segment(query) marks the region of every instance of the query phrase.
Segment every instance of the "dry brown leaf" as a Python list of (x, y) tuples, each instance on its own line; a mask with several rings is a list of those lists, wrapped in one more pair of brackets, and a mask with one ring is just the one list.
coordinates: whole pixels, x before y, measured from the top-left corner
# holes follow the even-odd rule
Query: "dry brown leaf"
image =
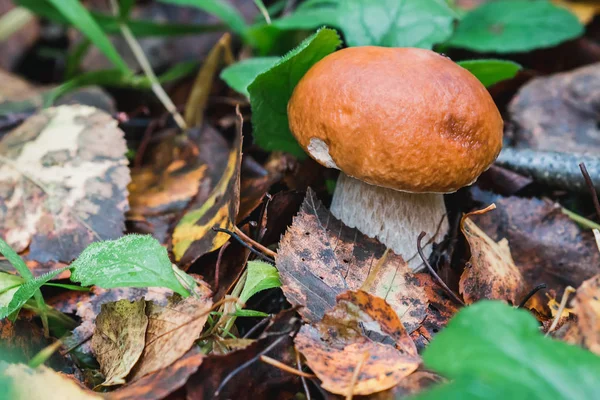
[(575, 14), (581, 23), (586, 24), (590, 23), (593, 20), (594, 16), (600, 13), (600, 4), (595, 0), (578, 0), (574, 1), (562, 0), (551, 0), (556, 4), (566, 8), (574, 14)]
[(226, 233), (214, 231), (214, 227), (232, 230), (239, 209), (240, 177), (242, 141), (242, 116), (238, 114), (238, 126), (235, 141), (229, 153), (227, 164), (221, 177), (204, 202), (191, 207), (178, 223), (174, 230), (172, 238), (173, 253), (182, 266), (187, 268), (190, 264), (203, 255), (219, 248), (229, 240), (230, 236)]
[(426, 294), (413, 273), (401, 257), (390, 251), (386, 253), (386, 247), (374, 239), (368, 238), (357, 230), (348, 227), (331, 215), (318, 199), (313, 191), (309, 189), (300, 211), (280, 242), (276, 258), (285, 296), (291, 304), (305, 306), (298, 311), (307, 322), (316, 323), (336, 304), (335, 296), (348, 290), (361, 289), (385, 299), (399, 316), (409, 333), (416, 330), (425, 317), (428, 304)]
[(4, 206), (0, 208), (0, 234), (18, 253), (28, 249), (27, 259), (42, 263), (71, 262), (91, 242), (101, 239), (114, 239), (121, 236), (124, 228), (124, 213), (128, 206), (126, 188), (130, 178), (125, 156), (126, 148), (123, 132), (117, 127), (117, 122), (107, 114), (94, 108), (85, 106), (62, 106), (45, 110), (30, 118), (18, 128), (7, 134), (0, 143), (0, 201)]
[(511, 117), (509, 131), (512, 135), (516, 147), (548, 151), (585, 153), (596, 154), (600, 149), (600, 135), (598, 135), (596, 103), (600, 84), (600, 70), (598, 63), (570, 71), (536, 78), (527, 83), (512, 100), (509, 106)]
[[(75, 399), (80, 400), (101, 400), (102, 396), (80, 386), (76, 380), (68, 377), (42, 365), (34, 369), (22, 364), (10, 364), (0, 361), (0, 374), (10, 379), (12, 384), (9, 398), (12, 400), (30, 400), (34, 399), (55, 400)], [(8, 395), (4, 391), (0, 396)]]
[[(525, 280), (528, 289), (543, 283), (547, 285), (547, 290), (538, 292), (535, 303), (528, 302), (528, 304), (546, 305), (547, 300), (544, 294), (547, 291), (560, 296), (567, 286), (578, 287), (586, 280), (600, 273), (600, 255), (592, 232), (584, 230), (561, 211), (561, 207), (552, 201), (533, 198), (504, 197), (472, 189), (472, 195), (478, 202), (486, 204), (494, 203), (499, 207), (494, 212), (472, 217), (473, 221), (495, 241), (505, 238), (510, 242), (511, 255)], [(550, 316), (550, 310), (536, 308), (536, 310), (546, 316)]]
[(580, 345), (598, 355), (600, 355), (600, 274), (584, 282), (578, 289), (572, 304), (574, 312), (577, 316), (576, 322), (572, 324), (566, 335), (565, 339), (567, 342)]
[(169, 366), (146, 376), (132, 383), (106, 394), (107, 400), (159, 400), (167, 398), (167, 396), (183, 386), (190, 375), (197, 371), (204, 358), (204, 354), (199, 351), (195, 346), (181, 358)]
[[(326, 313), (322, 321), (313, 326), (304, 325), (294, 340), (297, 350), (303, 354), (308, 365), (322, 382), (322, 387), (333, 393), (343, 395), (367, 395), (391, 388), (418, 368), (420, 361), (416, 348), (393, 309), (382, 299), (361, 291), (349, 291), (337, 296), (337, 306)], [(353, 386), (353, 376), (359, 367), (358, 376)]]
[(138, 362), (132, 371), (128, 380), (135, 381), (150, 373), (157, 371), (170, 365), (184, 355), (192, 346), (202, 331), (212, 305), (212, 293), (206, 285), (199, 285), (195, 293), (186, 298), (182, 298), (178, 295), (173, 295), (166, 306), (161, 306), (149, 301), (146, 306), (146, 314), (148, 318), (148, 324), (146, 334), (144, 351)]
[(484, 299), (504, 300), (516, 305), (520, 303), (524, 285), (524, 281), (519, 269), (514, 265), (507, 239), (503, 239), (497, 244), (468, 217), (482, 213), (478, 211), (464, 215), (461, 221), (461, 229), (470, 246), (471, 256), (469, 263), (460, 277), (459, 290), (467, 304)]
[(144, 349), (146, 329), (148, 324), (148, 318), (145, 313), (146, 303), (144, 299), (132, 302), (123, 300), (102, 305), (101, 311), (96, 320), (96, 327), (91, 341), (91, 345), (97, 360), (106, 379), (102, 386), (118, 385), (125, 383), (125, 378), (139, 359)]

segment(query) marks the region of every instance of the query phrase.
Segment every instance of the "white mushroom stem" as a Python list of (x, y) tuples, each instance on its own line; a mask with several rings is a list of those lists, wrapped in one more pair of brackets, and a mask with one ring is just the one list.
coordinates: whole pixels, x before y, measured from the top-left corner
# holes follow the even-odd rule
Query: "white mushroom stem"
[(413, 270), (421, 269), (424, 265), (417, 251), (417, 239), (422, 230), (427, 233), (422, 243), (425, 256), (429, 257), (432, 250), (432, 243), (441, 241), (448, 230), (448, 226), (443, 195), (430, 193), (424, 194), (408, 193), (371, 185), (348, 176), (341, 171), (337, 184), (330, 209), (333, 215), (350, 227), (356, 228), (369, 237), (378, 239), (382, 243), (405, 259)]

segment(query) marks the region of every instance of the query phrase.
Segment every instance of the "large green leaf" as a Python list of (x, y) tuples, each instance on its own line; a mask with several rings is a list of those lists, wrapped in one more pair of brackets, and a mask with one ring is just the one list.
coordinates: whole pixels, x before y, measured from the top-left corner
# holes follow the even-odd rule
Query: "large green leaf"
[(345, 40), (349, 46), (357, 46), (372, 45), (392, 47), (418, 47), (430, 49), (434, 44), (445, 41), (452, 34), (453, 22), (457, 16), (444, 0), (309, 0), (301, 5), (291, 16), (274, 21), (275, 26), (281, 29), (312, 29), (325, 25), (339, 28), (344, 34)]
[(287, 104), (297, 84), (310, 67), (323, 58), (337, 49), (342, 44), (335, 30), (329, 29), (321, 29), (308, 38), (269, 69), (259, 75), (248, 87), (251, 102), (252, 112), (253, 133), (257, 144), (267, 150), (279, 150), (286, 151), (300, 157), (305, 157), (305, 154), (289, 130), (287, 112)]
[(267, 70), (275, 64), (279, 59), (279, 57), (257, 57), (243, 60), (226, 68), (221, 72), (220, 76), (230, 87), (238, 92), (243, 94), (247, 97), (250, 97), (247, 88), (259, 74)]
[(245, 37), (247, 28), (247, 25), (239, 11), (225, 0), (158, 0), (164, 3), (174, 4), (184, 6), (189, 6), (198, 8), (216, 16), (224, 22), (235, 32), (240, 35)]
[(521, 68), (520, 65), (511, 61), (492, 59), (483, 59), (481, 60), (471, 60), (458, 62), (459, 65), (468, 70), (481, 81), (482, 84), (487, 87), (491, 86), (501, 81), (513, 78)]
[(23, 278), (18, 276), (3, 272), (0, 272), (0, 308), (5, 307), (9, 304), (13, 297), (15, 293), (18, 289), (24, 282)]
[(261, 291), (282, 286), (279, 278), (279, 274), (276, 268), (270, 264), (260, 261), (248, 261), (248, 274), (242, 291), (239, 297), (242, 302), (246, 303), (252, 296)]
[(519, 0), (504, 0), (489, 2), (466, 14), (460, 23), (455, 33), (448, 42), (450, 46), (463, 48), (481, 52), (494, 52), (498, 53), (523, 52), (538, 48), (550, 47), (583, 34), (583, 28), (576, 16), (565, 9), (554, 5), (544, 0), (539, 1)]
[(83, 5), (77, 0), (48, 0), (68, 21), (79, 29), (91, 42), (95, 44), (104, 55), (122, 72), (128, 72), (129, 68), (120, 56), (105, 33)]
[(12, 296), (12, 298), (8, 304), (0, 307), (0, 320), (19, 311), (24, 304), (37, 293), (38, 293), (41, 286), (68, 268), (63, 268), (49, 272), (36, 278), (27, 281), (20, 286)]
[(148, 235), (127, 235), (119, 239), (93, 243), (86, 248), (81, 254), (70, 266), (72, 270), (71, 281), (79, 282), (84, 286), (95, 285), (104, 288), (129, 287), (163, 287), (168, 288), (184, 296), (188, 296), (189, 292), (185, 289), (177, 278), (172, 268), (172, 264), (164, 247), (155, 239)]
[(421, 399), (447, 399), (451, 398), (472, 399), (597, 399), (600, 371), (600, 357), (580, 348), (545, 337), (540, 333), (538, 321), (526, 311), (513, 308), (500, 302), (482, 301), (459, 312), (450, 322), (445, 330), (438, 334), (426, 349), (423, 355), (425, 366), (453, 380), (452, 384), (441, 386), (416, 398)]

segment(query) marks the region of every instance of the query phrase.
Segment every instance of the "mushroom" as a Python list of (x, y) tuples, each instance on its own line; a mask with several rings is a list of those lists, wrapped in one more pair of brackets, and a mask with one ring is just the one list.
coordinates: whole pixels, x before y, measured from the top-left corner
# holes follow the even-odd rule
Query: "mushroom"
[(427, 257), (432, 253), (431, 243), (439, 243), (448, 231), (448, 225), (443, 195), (473, 183), (481, 173), (487, 169), (499, 154), (502, 144), (503, 120), (488, 91), (472, 74), (449, 59), (432, 51), (414, 48), (388, 48), (368, 46), (348, 48), (332, 53), (311, 67), (295, 88), (288, 104), (289, 127), (299, 143), (310, 156), (324, 166), (341, 170), (330, 209), (335, 217), (368, 236), (377, 239), (406, 260), (413, 269), (419, 269), (423, 264), (417, 253), (417, 238), (423, 230), (430, 239), (424, 250)]

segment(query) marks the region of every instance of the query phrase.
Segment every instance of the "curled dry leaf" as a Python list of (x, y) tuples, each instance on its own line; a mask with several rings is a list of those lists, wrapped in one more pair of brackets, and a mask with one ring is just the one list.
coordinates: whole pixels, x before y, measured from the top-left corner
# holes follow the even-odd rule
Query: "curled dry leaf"
[(36, 399), (59, 400), (69, 399), (92, 400), (99, 400), (103, 398), (100, 395), (80, 386), (76, 380), (42, 365), (34, 369), (22, 364), (10, 364), (0, 361), (0, 376), (7, 377), (10, 381), (8, 391), (4, 388), (2, 395), (6, 395), (12, 400), (27, 400)]
[(43, 263), (69, 262), (78, 256), (83, 249), (92, 242), (101, 239), (113, 239), (121, 236), (124, 228), (124, 213), (128, 207), (126, 188), (130, 178), (125, 156), (126, 148), (123, 132), (117, 128), (117, 122), (107, 114), (91, 107), (81, 106), (62, 106), (45, 110), (30, 118), (22, 125), (5, 136), (0, 143), (0, 201), (4, 206), (0, 208), (0, 234), (18, 253), (28, 249), (27, 259)]
[(376, 240), (367, 237), (355, 229), (349, 228), (331, 214), (316, 197), (314, 192), (310, 188), (298, 214), (280, 242), (276, 258), (285, 296), (291, 304), (305, 306), (298, 311), (307, 322), (316, 323), (336, 304), (335, 296), (348, 290), (361, 289), (386, 300), (398, 315), (409, 333), (416, 329), (426, 316), (427, 298), (424, 290), (404, 260)]
[(468, 217), (489, 211), (489, 206), (487, 209), (467, 214), (461, 219), (461, 229), (470, 247), (471, 257), (469, 262), (461, 276), (459, 284), (459, 290), (468, 305), (482, 299), (491, 299), (508, 301), (515, 305), (519, 304), (524, 288), (524, 281), (520, 271), (515, 265), (510, 252), (508, 242), (505, 238), (496, 243)]
[(596, 276), (584, 282), (578, 289), (572, 304), (574, 313), (577, 315), (576, 321), (572, 323), (564, 338), (568, 342), (580, 345), (598, 355), (600, 355), (600, 274)]
[[(578, 287), (586, 280), (600, 273), (600, 255), (592, 232), (582, 230), (576, 223), (563, 213), (560, 206), (552, 201), (533, 198), (504, 197), (473, 189), (472, 193), (474, 198), (481, 203), (494, 203), (499, 207), (494, 212), (472, 217), (473, 221), (495, 241), (505, 238), (509, 241), (513, 258), (526, 282), (528, 289), (543, 283), (547, 285), (548, 291), (560, 296), (567, 286)], [(547, 304), (543, 290), (536, 294), (536, 304)], [(536, 309), (545, 315), (550, 315), (548, 309)]]
[(209, 314), (212, 304), (210, 289), (204, 285), (199, 285), (195, 293), (183, 299), (178, 294), (170, 297), (167, 306), (161, 306), (151, 302), (146, 303), (146, 314), (148, 318), (148, 324), (146, 332), (144, 350), (138, 362), (132, 371), (129, 380), (135, 381), (150, 373), (157, 371), (170, 365), (185, 354), (192, 346), (202, 331)]
[(169, 366), (148, 375), (132, 383), (106, 394), (107, 400), (158, 400), (163, 399), (180, 388), (186, 383), (189, 376), (196, 372), (204, 359), (204, 355), (195, 346), (181, 358)]
[(530, 148), (538, 150), (596, 154), (600, 149), (600, 138), (598, 134), (596, 105), (600, 97), (600, 70), (598, 63), (571, 71), (533, 79), (522, 88), (509, 105), (512, 123), (512, 133), (517, 147)]
[(148, 324), (148, 318), (145, 313), (146, 303), (143, 299), (132, 302), (125, 300), (103, 304), (100, 313), (96, 319), (96, 327), (91, 340), (91, 345), (106, 380), (101, 386), (119, 385), (125, 383), (125, 378), (139, 359), (144, 349), (146, 329)]
[(188, 266), (201, 256), (220, 247), (229, 240), (229, 234), (213, 231), (214, 227), (232, 230), (235, 222), (239, 207), (240, 175), (242, 136), (242, 126), (241, 115), (238, 115), (239, 121), (236, 137), (228, 158), (228, 162), (220, 179), (204, 203), (191, 208), (182, 218), (175, 228), (172, 239), (173, 247), (173, 252), (177, 260), (184, 266)]
[[(313, 326), (304, 325), (294, 340), (297, 350), (303, 354), (308, 365), (322, 382), (322, 387), (333, 393), (343, 395), (367, 395), (391, 388), (418, 368), (420, 361), (416, 348), (393, 309), (382, 299), (361, 291), (349, 291), (337, 296), (337, 306), (326, 313), (322, 321)], [(357, 379), (353, 383), (353, 376), (359, 368)]]
[(211, 126), (206, 124), (201, 128), (190, 129), (187, 134), (187, 140), (183, 142), (172, 136), (164, 138), (149, 152), (148, 163), (138, 168), (132, 170), (132, 178), (129, 188), (129, 198), (131, 210), (127, 214), (128, 219), (135, 230), (141, 233), (150, 233), (164, 245), (168, 242), (170, 230), (187, 207), (194, 207), (203, 203), (217, 183), (225, 170), (230, 152), (229, 143)]

